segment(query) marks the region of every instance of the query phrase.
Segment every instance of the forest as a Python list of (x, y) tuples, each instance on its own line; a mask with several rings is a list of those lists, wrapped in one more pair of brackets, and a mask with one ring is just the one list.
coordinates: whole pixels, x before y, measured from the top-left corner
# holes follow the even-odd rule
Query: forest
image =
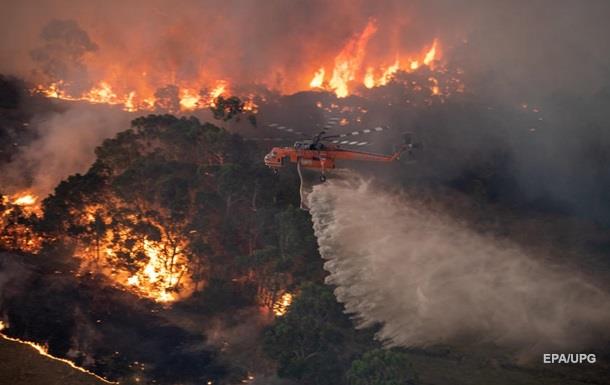
[[(142, 0), (120, 1), (37, 0), (33, 2), (3, 1), (0, 9), (0, 384), (23, 385), (496, 385), (610, 385), (610, 57), (608, 51), (610, 2), (604, 0), (515, 2), (482, 0), (282, 1)], [(544, 363), (545, 354), (595, 356), (595, 363)]]
[[(549, 384), (562, 379), (571, 383), (604, 383), (599, 369), (580, 373), (515, 365), (509, 351), (459, 348), (443, 344), (422, 348), (391, 347), (375, 338), (379, 325), (359, 328), (328, 285), (309, 213), (299, 209), (299, 184), (295, 169), (275, 175), (260, 162), (268, 147), (219, 126), (246, 113), (238, 98), (220, 99), (212, 111), (215, 120), (205, 123), (194, 117), (154, 114), (134, 118), (129, 128), (102, 142), (95, 150), (95, 160), (86, 172), (74, 174), (59, 183), (37, 208), (25, 207), (4, 194), (0, 200), (0, 265), (2, 269), (0, 315), (10, 327), (5, 331), (11, 336), (46, 344), (50, 354), (67, 358), (105, 378), (125, 384), (147, 383), (166, 384), (226, 383), (382, 385), (464, 382), (479, 367), (478, 380), (501, 384), (522, 380)], [(393, 179), (402, 188), (435, 197), (449, 193), (462, 198), (444, 201), (442, 210), (464, 216), (473, 227), (486, 231), (511, 232), (526, 223), (514, 219), (522, 213), (531, 225), (547, 230), (550, 247), (562, 250), (568, 259), (585, 248), (594, 252), (586, 268), (608, 270), (607, 260), (600, 256), (609, 243), (603, 233), (608, 203), (591, 201), (568, 212), (553, 199), (540, 199), (539, 191), (514, 188), (528, 185), (513, 174), (514, 159), (504, 144), (514, 123), (527, 128), (531, 122), (529, 115), (504, 113), (513, 120), (501, 119), (468, 95), (420, 110), (412, 123), (429, 150), (417, 158), (421, 168), (401, 166), (381, 179)], [(2, 77), (0, 84), (1, 129), (0, 160), (6, 168), (20, 151), (20, 144), (34, 140), (38, 133), (28, 127), (33, 113), (67, 108), (26, 91), (18, 79)], [(609, 185), (605, 168), (607, 148), (601, 141), (586, 142), (590, 173), (598, 176), (596, 185), (605, 192)], [(565, 234), (573, 229), (572, 218), (592, 223), (566, 240)], [(602, 101), (580, 101), (582, 109), (594, 108)], [(256, 129), (257, 119), (249, 114), (244, 120)], [(530, 234), (514, 231), (528, 244)], [(478, 127), (499, 126), (493, 134)], [(301, 95), (294, 98), (293, 108), (299, 108)], [(475, 117), (480, 126), (470, 126)]]

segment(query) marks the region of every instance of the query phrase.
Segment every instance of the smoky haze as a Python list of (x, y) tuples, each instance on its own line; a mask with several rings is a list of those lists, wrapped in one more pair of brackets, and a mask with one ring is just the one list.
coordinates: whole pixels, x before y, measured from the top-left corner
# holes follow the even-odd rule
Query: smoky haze
[[(117, 72), (129, 80), (141, 78), (161, 86), (197, 78), (229, 79), (233, 83), (254, 83), (289, 91), (302, 90), (320, 64), (328, 65), (349, 39), (362, 30), (369, 20), (375, 19), (378, 31), (368, 43), (367, 56), (393, 58), (396, 51), (418, 50), (438, 37), (443, 59), (462, 68), (467, 91), (476, 94), (482, 110), (487, 102), (513, 106), (520, 102), (543, 107), (546, 121), (553, 128), (535, 143), (529, 138), (519, 141), (507, 138), (504, 143), (515, 156), (513, 172), (524, 190), (535, 198), (547, 193), (576, 208), (602, 220), (607, 211), (600, 209), (599, 172), (592, 172), (587, 160), (589, 143), (606, 143), (601, 128), (609, 119), (605, 115), (595, 123), (598, 127), (584, 127), (583, 122), (591, 116), (591, 109), (582, 108), (575, 114), (569, 110), (570, 102), (556, 103), (566, 97), (594, 97), (610, 83), (610, 59), (607, 49), (610, 32), (606, 17), (610, 12), (610, 3), (603, 1), (471, 1), (464, 4), (446, 0), (424, 1), (307, 1), (261, 2), (238, 0), (224, 2), (220, 8), (217, 2), (188, 0), (173, 2), (155, 0), (87, 2), (37, 0), (3, 4), (0, 18), (0, 73), (17, 75), (31, 81), (65, 78), (74, 89), (87, 89), (95, 81), (116, 76)], [(63, 177), (89, 166), (63, 167), (78, 159), (87, 162), (92, 158), (92, 149), (108, 135), (128, 127), (124, 124), (112, 128), (95, 122), (87, 127), (70, 125), (76, 113), (66, 115), (68, 123), (57, 129), (40, 126), (41, 137), (25, 157), (30, 164), (38, 157), (65, 170)], [(484, 149), (489, 143), (471, 137), (471, 128), (494, 135), (499, 127), (475, 120), (478, 112), (467, 122), (470, 132), (464, 132), (452, 115), (435, 113), (446, 121), (419, 121), (423, 128), (442, 123), (456, 145)], [(71, 135), (97, 139), (71, 140), (71, 151), (89, 156), (77, 158), (56, 142)], [(393, 123), (396, 127), (411, 129), (409, 118), (396, 121), (384, 115), (375, 124)], [(38, 179), (54, 172), (40, 169)], [(49, 191), (50, 181), (40, 191)], [(512, 131), (505, 122), (502, 130)], [(439, 151), (429, 142), (430, 151)], [(127, 79), (113, 79), (119, 84)]]
[(459, 342), (467, 344), (492, 343), (514, 351), (524, 358), (543, 352), (586, 349), (608, 338), (610, 317), (610, 296), (586, 277), (543, 261), (514, 244), (478, 234), (463, 223), (427, 208), (416, 199), (375, 188), (373, 184), (352, 176), (344, 180), (333, 180), (315, 187), (308, 198), (321, 256), (326, 259), (325, 268), (330, 274), (326, 282), (336, 286), (335, 294), (348, 313), (354, 314), (361, 326), (382, 325), (377, 337), (391, 345), (418, 347)]
[(397, 50), (409, 51), (419, 49), (436, 37), (441, 41), (442, 50), (449, 60), (458, 60), (472, 76), (487, 74), (485, 85), (493, 89), (494, 94), (529, 99), (565, 89), (587, 92), (599, 86), (600, 77), (608, 75), (608, 51), (601, 48), (607, 46), (610, 27), (606, 21), (610, 6), (607, 1), (484, 1), (480, 0), (461, 3), (446, 0), (424, 1), (306, 1), (262, 2), (239, 0), (224, 2), (220, 8), (217, 2), (188, 0), (178, 1), (83, 2), (39, 0), (25, 3), (13, 2), (3, 5), (0, 17), (0, 72), (32, 77), (32, 71), (43, 72), (36, 53), (49, 44), (48, 23), (73, 23), (92, 39), (80, 40), (85, 51), (84, 63), (92, 76), (97, 71), (112, 74), (108, 67), (119, 65), (141, 71), (143, 61), (149, 74), (166, 72), (166, 80), (191, 78), (202, 71), (218, 78), (228, 78), (240, 83), (260, 83), (294, 90), (320, 63), (320, 57), (332, 59), (350, 37), (359, 32), (370, 19), (377, 19), (378, 31), (369, 43), (368, 56), (393, 56)]
[(50, 193), (61, 180), (73, 174), (86, 172), (95, 159), (94, 149), (106, 138), (112, 137), (118, 132), (128, 128), (132, 115), (117, 108), (79, 104), (70, 106), (66, 111), (49, 112), (35, 118), (31, 123), (37, 133), (37, 138), (23, 147), (12, 162), (3, 167), (3, 172), (0, 178), (0, 183), (14, 189), (29, 189), (34, 193), (43, 197)]

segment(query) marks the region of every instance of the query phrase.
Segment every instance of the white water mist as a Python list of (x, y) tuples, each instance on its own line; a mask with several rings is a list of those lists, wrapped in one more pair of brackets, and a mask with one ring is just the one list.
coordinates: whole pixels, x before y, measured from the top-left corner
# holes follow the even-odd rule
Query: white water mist
[(377, 337), (391, 345), (418, 347), (459, 341), (488, 342), (515, 350), (521, 354), (581, 349), (608, 338), (610, 331), (610, 295), (578, 274), (546, 265), (515, 245), (476, 233), (457, 221), (428, 209), (406, 197), (382, 191), (369, 182), (351, 178), (351, 180), (331, 180), (315, 187), (308, 200), (321, 255), (326, 260), (327, 282), (336, 286), (336, 297), (345, 305), (346, 311), (354, 315), (362, 327), (378, 323), (382, 325)]

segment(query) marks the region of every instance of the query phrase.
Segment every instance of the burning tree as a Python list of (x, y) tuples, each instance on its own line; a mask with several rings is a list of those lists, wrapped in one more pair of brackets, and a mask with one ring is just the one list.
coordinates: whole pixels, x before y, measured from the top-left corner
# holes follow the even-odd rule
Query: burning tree
[[(291, 228), (288, 219), (266, 223), (260, 216), (271, 204), (275, 187), (263, 190), (259, 188), (270, 175), (262, 170), (254, 145), (210, 124), (202, 124), (197, 120), (164, 115), (139, 118), (133, 121), (132, 128), (106, 141), (96, 150), (97, 160), (86, 174), (72, 176), (58, 186), (53, 194), (44, 201), (41, 228), (60, 242), (71, 245), (75, 255), (82, 260), (81, 270), (100, 273), (122, 288), (160, 302), (169, 302), (184, 298), (205, 287), (206, 276), (249, 284), (254, 281), (272, 290), (270, 308), (278, 300), (291, 280), (284, 278), (273, 285), (266, 285), (264, 262), (257, 260), (258, 250), (269, 250), (268, 242), (279, 242), (274, 237), (269, 240), (263, 236), (268, 226), (291, 230), (290, 240), (280, 239), (278, 247), (271, 247), (275, 257), (287, 261), (297, 253), (303, 254), (303, 247), (292, 245), (300, 237)], [(233, 261), (240, 255), (251, 256), (255, 266), (236, 266)], [(291, 267), (285, 263), (279, 267), (285, 271)]]
[(29, 195), (25, 195), (9, 197), (0, 194), (0, 249), (35, 253), (39, 251), (42, 243), (42, 238), (35, 228), (38, 218), (32, 206), (35, 202), (33, 196)]
[[(212, 125), (200, 125), (198, 121), (164, 116), (138, 119), (133, 122), (133, 128), (104, 143), (97, 151), (98, 159), (86, 175), (74, 175), (58, 186), (54, 194), (44, 202), (44, 226), (65, 241), (73, 244), (76, 255), (83, 260), (83, 269), (101, 272), (118, 284), (141, 295), (163, 302), (172, 301), (189, 295), (201, 281), (201, 274), (196, 274), (204, 264), (207, 241), (210, 232), (193, 222), (207, 208), (201, 197), (202, 190), (211, 180), (203, 169), (220, 165), (224, 159), (218, 144), (228, 136)], [(184, 151), (188, 145), (191, 151)]]

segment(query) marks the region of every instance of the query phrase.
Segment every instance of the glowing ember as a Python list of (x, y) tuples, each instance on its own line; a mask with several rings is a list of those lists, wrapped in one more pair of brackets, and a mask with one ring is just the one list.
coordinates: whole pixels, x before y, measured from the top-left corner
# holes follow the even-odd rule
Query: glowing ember
[(293, 296), (291, 293), (285, 292), (273, 306), (273, 312), (275, 316), (281, 316), (285, 315), (292, 302), (293, 298)]
[(244, 101), (243, 111), (248, 111), (257, 112), (258, 110), (258, 105), (254, 103), (255, 102), (251, 99), (248, 99)]
[(440, 94), (440, 90), (438, 81), (437, 79), (433, 77), (429, 77), (428, 79), (432, 84), (431, 90), (433, 95), (438, 95)]

